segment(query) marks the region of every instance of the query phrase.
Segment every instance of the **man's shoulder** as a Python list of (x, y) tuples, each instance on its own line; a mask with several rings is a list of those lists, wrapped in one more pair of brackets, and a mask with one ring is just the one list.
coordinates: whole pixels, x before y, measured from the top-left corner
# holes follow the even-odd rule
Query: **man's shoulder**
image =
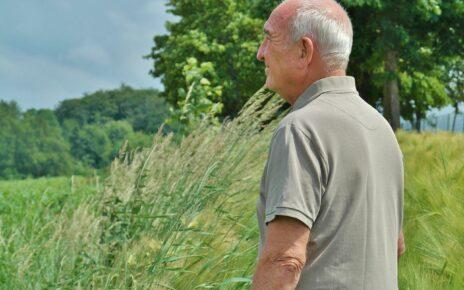
[(271, 141), (271, 146), (277, 144), (282, 144), (290, 142), (298, 142), (295, 140), (300, 140), (306, 143), (313, 139), (310, 127), (308, 126), (311, 122), (307, 119), (304, 123), (295, 113), (297, 112), (290, 112), (279, 122), (272, 136)]
[[(292, 129), (302, 131), (306, 133), (307, 130), (304, 125), (305, 122), (303, 122), (304, 120), (301, 115), (300, 115), (296, 112), (291, 112), (285, 116), (279, 123), (275, 131), (276, 132), (281, 131), (287, 129)], [(305, 120), (308, 121), (308, 119)]]
[(277, 127), (276, 132), (280, 130), (284, 130), (286, 128), (291, 128), (302, 132), (309, 137), (311, 136), (313, 130), (317, 130), (317, 125), (315, 126), (321, 118), (324, 118), (324, 109), (315, 101), (313, 101), (314, 105), (310, 106), (309, 105), (297, 110), (289, 112), (279, 123)]
[(361, 126), (368, 130), (383, 129), (388, 129), (389, 125), (385, 118), (373, 107), (361, 98), (357, 92), (346, 92), (340, 93), (332, 92), (328, 92), (321, 95), (305, 106), (291, 112), (282, 120), (284, 124), (291, 124), (310, 134), (315, 134), (319, 131), (342, 129), (351, 128), (354, 130), (359, 130)]

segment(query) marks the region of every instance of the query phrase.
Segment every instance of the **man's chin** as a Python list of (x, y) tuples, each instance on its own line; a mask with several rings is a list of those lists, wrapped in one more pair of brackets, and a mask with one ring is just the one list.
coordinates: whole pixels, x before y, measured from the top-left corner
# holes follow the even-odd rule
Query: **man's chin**
[(264, 86), (267, 89), (279, 94), (277, 90), (277, 89), (273, 83), (267, 80), (266, 81), (266, 82)]
[(267, 78), (264, 86), (266, 86), (264, 87), (270, 90), (273, 90), (273, 86), (272, 82), (268, 79)]

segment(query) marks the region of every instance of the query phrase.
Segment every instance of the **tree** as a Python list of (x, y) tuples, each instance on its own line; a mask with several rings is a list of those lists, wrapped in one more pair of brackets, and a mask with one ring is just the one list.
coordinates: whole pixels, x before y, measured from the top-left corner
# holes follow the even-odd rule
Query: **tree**
[(83, 98), (77, 99), (70, 99), (62, 101), (56, 109), (56, 114), (61, 124), (68, 122), (70, 126), (70, 120), (74, 120), (78, 125), (82, 126), (86, 124), (103, 124), (110, 121), (128, 120), (134, 129), (149, 133), (156, 132), (158, 128), (168, 116), (168, 107), (164, 100), (158, 97), (158, 91), (153, 89), (134, 89), (123, 84), (118, 89), (110, 90), (102, 90), (89, 94), (85, 94)]
[(134, 132), (133, 128), (129, 122), (124, 120), (122, 121), (111, 121), (105, 124), (103, 128), (111, 143), (111, 151), (109, 155), (109, 163), (115, 158), (122, 147), (126, 143), (127, 145), (126, 150), (134, 150), (139, 147), (149, 147), (151, 140), (151, 136), (140, 132)]
[(178, 135), (182, 137), (199, 125), (200, 122), (205, 121), (217, 125), (219, 122), (216, 116), (222, 111), (223, 105), (220, 101), (222, 93), (222, 86), (212, 86), (208, 78), (215, 77), (215, 72), (212, 63), (205, 62), (198, 66), (198, 61), (194, 58), (189, 58), (183, 69), (183, 73), (187, 84), (189, 88), (187, 92), (182, 88), (178, 89), (180, 99), (177, 103), (179, 108), (171, 108), (171, 115), (166, 121), (167, 125)]
[(413, 72), (411, 75), (405, 72), (400, 74), (401, 91), (404, 97), (401, 99), (402, 115), (404, 119), (414, 122), (414, 127), (419, 133), (421, 130), (421, 120), (426, 117), (426, 112), (433, 108), (441, 107), (445, 105), (450, 101), (445, 91), (445, 84), (440, 80), (440, 76), (444, 73), (438, 69), (427, 74), (420, 72)]
[(139, 131), (147, 133), (155, 133), (168, 116), (169, 114), (169, 109), (167, 104), (159, 95), (159, 91), (152, 89), (138, 89), (136, 90), (126, 86), (127, 87), (120, 88), (120, 92), (121, 96), (117, 99), (118, 108), (119, 112), (118, 117), (114, 120), (126, 120), (131, 124), (134, 131)]
[(82, 161), (84, 165), (98, 169), (102, 169), (111, 163), (125, 142), (128, 142), (127, 150), (133, 150), (139, 147), (150, 145), (151, 137), (150, 135), (134, 132), (131, 125), (128, 121), (123, 120), (121, 121), (111, 121), (102, 125), (92, 124), (87, 124), (82, 127), (73, 127), (73, 131), (70, 138), (72, 155), (78, 160)]
[[(377, 103), (377, 99), (382, 91), (384, 115), (395, 131), (399, 127), (400, 117), (400, 103), (407, 104), (411, 99), (418, 104), (424, 101), (423, 95), (418, 93), (436, 84), (440, 77), (428, 77), (429, 73), (440, 60), (453, 55), (458, 55), (463, 49), (462, 31), (463, 25), (464, 2), (460, 0), (440, 1), (372, 0), (343, 0), (343, 4), (348, 7), (355, 31), (355, 35), (351, 66), (351, 71), (355, 72), (355, 77), (361, 81), (360, 87), (363, 95), (376, 94), (370, 102)], [(414, 81), (414, 88), (416, 92), (401, 96), (400, 88), (409, 86), (401, 83), (401, 73), (405, 73), (410, 76), (421, 78)], [(424, 99), (429, 104), (416, 106), (416, 116), (425, 116), (425, 110), (433, 106), (440, 106), (447, 103), (429, 97)], [(443, 99), (441, 93), (438, 99)], [(402, 79), (408, 81), (407, 77)]]
[(112, 151), (112, 146), (111, 141), (103, 128), (99, 125), (93, 125), (87, 124), (81, 128), (76, 128), (71, 139), (71, 151), (74, 158), (80, 160), (85, 164), (94, 168), (100, 169), (106, 166), (110, 163), (110, 159)]
[(455, 129), (456, 119), (459, 112), (459, 105), (464, 102), (464, 58), (459, 57), (449, 60), (445, 68), (447, 73), (445, 74), (444, 81), (446, 84), (446, 91), (450, 99), (451, 99), (451, 103), (454, 108), (454, 116), (452, 126), (452, 131), (456, 130)]
[(20, 128), (20, 119), (21, 113), (17, 103), (12, 101), (10, 102), (0, 101), (0, 171), (0, 177), (7, 178), (13, 178), (18, 176), (20, 172), (17, 172), (15, 165), (15, 151), (17, 140), (17, 133)]
[[(178, 22), (167, 22), (166, 27), (170, 34), (154, 37), (154, 46), (151, 51), (145, 58), (154, 59), (154, 67), (150, 73), (155, 77), (161, 77), (165, 88), (163, 95), (170, 104), (180, 110), (179, 102), (184, 102), (189, 86), (188, 81), (186, 81), (184, 68), (189, 65), (189, 60), (195, 59), (200, 67), (206, 65), (210, 66), (209, 73), (204, 77), (211, 87), (221, 87), (221, 96), (227, 96), (220, 99), (208, 99), (214, 102), (223, 104), (223, 109), (220, 114), (221, 117), (229, 116), (233, 117), (237, 114), (249, 96), (261, 87), (264, 81), (264, 75), (262, 66), (256, 59), (256, 52), (262, 33), (263, 19), (250, 17), (250, 10), (255, 6), (255, 1), (241, 0), (226, 0), (222, 1), (206, 0), (199, 1), (183, 0), (171, 0), (166, 4), (170, 7), (169, 12), (180, 17)], [(201, 85), (193, 89), (201, 89)]]
[(30, 109), (23, 114), (20, 129), (17, 133), (17, 139), (15, 151), (15, 166), (16, 170), (25, 176), (31, 176), (35, 177), (46, 176), (54, 176), (70, 174), (73, 166), (69, 145), (63, 136), (60, 126), (52, 110), (44, 109), (38, 110), (34, 109)]

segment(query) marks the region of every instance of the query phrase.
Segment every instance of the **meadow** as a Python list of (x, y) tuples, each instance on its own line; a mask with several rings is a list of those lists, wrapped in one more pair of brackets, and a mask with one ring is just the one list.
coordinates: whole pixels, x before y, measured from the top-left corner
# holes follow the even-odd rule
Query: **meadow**
[[(256, 262), (258, 238), (255, 204), (272, 132), (283, 113), (278, 110), (282, 102), (268, 94), (257, 94), (245, 106), (238, 118), (219, 126), (201, 125), (179, 143), (172, 135), (155, 134), (152, 147), (132, 152), (122, 150), (111, 166), (111, 172), (105, 179), (73, 177), (0, 182), (0, 289), (248, 289)], [(464, 183), (464, 135), (445, 133), (416, 133), (397, 131), (397, 137), (404, 155), (405, 169), (405, 206), (404, 229), (407, 250), (399, 264), (400, 289), (464, 289)]]

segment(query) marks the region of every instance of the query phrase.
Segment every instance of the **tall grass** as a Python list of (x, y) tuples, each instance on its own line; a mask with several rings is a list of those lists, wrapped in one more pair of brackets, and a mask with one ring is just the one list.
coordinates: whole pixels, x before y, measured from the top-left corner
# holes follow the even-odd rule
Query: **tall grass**
[(73, 238), (79, 235), (86, 235), (86, 228), (74, 226), (86, 203), (98, 193), (98, 187), (96, 179), (72, 178), (42, 178), (33, 180), (11, 181), (0, 181), (0, 289), (55, 288), (60, 275), (63, 279), (71, 279), (72, 273), (62, 271), (69, 265), (68, 249), (77, 241)]
[(453, 134), (449, 132), (413, 134), (401, 132), (397, 135), (405, 157), (405, 213), (404, 228), (407, 247), (407, 253), (402, 260), (400, 266), (400, 282), (403, 289), (464, 289), (464, 165), (464, 134)]
[[(152, 147), (135, 153), (123, 152), (113, 163), (103, 190), (76, 187), (74, 194), (66, 194), (53, 212), (45, 202), (32, 206), (25, 203), (30, 196), (26, 195), (22, 204), (10, 200), (11, 195), (0, 199), (0, 289), (48, 288), (111, 289), (248, 289), (256, 262), (258, 237), (255, 203), (271, 136), (279, 117), (268, 124), (268, 120), (280, 114), (279, 110), (282, 100), (260, 91), (244, 108), (239, 117), (218, 127), (202, 125), (179, 143), (174, 141), (172, 136), (155, 135)], [(407, 252), (400, 261), (400, 285), (402, 289), (463, 289), (464, 283), (460, 269), (464, 268), (463, 256), (464, 222), (464, 176), (463, 135), (439, 134), (416, 134), (399, 132), (398, 136), (405, 158), (406, 171), (404, 232), (406, 236)], [(18, 207), (5, 211), (2, 207)], [(0, 182), (0, 193), (5, 185)]]

